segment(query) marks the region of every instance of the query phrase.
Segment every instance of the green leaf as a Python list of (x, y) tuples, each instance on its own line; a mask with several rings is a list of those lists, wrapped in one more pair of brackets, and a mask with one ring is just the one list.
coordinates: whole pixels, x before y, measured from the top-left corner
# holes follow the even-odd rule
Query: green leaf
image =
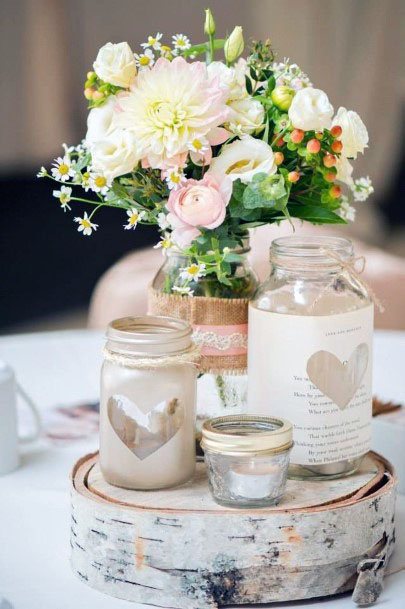
[(246, 188), (243, 195), (243, 203), (245, 208), (250, 209), (255, 209), (259, 208), (266, 209), (271, 208), (278, 209), (282, 209), (286, 206), (288, 199), (288, 193), (285, 184), (284, 178), (281, 174), (269, 175), (263, 173), (259, 173), (254, 176), (252, 181)]
[(300, 204), (290, 203), (288, 205), (288, 210), (291, 216), (316, 224), (346, 224), (346, 221), (329, 209), (320, 206)]
[(271, 75), (267, 82), (267, 92), (270, 93), (275, 88), (276, 82), (275, 77)]
[(243, 193), (246, 187), (246, 185), (242, 183), (240, 179), (238, 179), (233, 182), (233, 189), (232, 194), (236, 201), (242, 201), (243, 199)]

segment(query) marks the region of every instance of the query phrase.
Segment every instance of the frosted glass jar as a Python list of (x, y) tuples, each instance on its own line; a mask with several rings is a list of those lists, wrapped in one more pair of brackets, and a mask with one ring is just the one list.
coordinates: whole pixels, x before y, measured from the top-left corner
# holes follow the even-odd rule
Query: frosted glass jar
[(124, 488), (149, 490), (174, 486), (185, 482), (192, 477), (195, 469), (195, 438), (194, 433), (195, 419), (196, 367), (194, 363), (196, 353), (191, 340), (191, 327), (187, 322), (169, 317), (147, 316), (114, 320), (108, 327), (101, 378), (100, 435), (100, 465), (103, 476), (110, 484)]
[(248, 388), (248, 412), (284, 416), (293, 422), (294, 428), (294, 446), (291, 456), (290, 476), (320, 479), (348, 475), (357, 469), (370, 445), (372, 402), (372, 354), (373, 306), (366, 288), (350, 269), (354, 259), (352, 243), (345, 238), (292, 236), (273, 240), (270, 251), (271, 275), (259, 288), (249, 307)]

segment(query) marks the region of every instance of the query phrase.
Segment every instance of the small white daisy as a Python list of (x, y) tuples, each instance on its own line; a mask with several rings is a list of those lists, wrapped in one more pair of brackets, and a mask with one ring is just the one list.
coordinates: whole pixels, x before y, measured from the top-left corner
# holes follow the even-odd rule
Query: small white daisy
[(196, 138), (187, 144), (188, 148), (188, 149), (193, 152), (200, 154), (202, 157), (208, 151), (209, 147), (209, 143), (207, 139), (205, 138)]
[(126, 212), (128, 217), (127, 224), (123, 225), (126, 230), (135, 229), (137, 226), (138, 222), (142, 220), (146, 215), (146, 211), (139, 211), (135, 208), (132, 208)]
[(191, 43), (188, 37), (183, 34), (177, 34), (172, 36), (173, 44), (175, 49), (179, 51), (183, 51), (188, 49), (191, 47)]
[(98, 227), (99, 226), (93, 223), (92, 223), (86, 212), (84, 212), (84, 216), (83, 218), (77, 217), (74, 218), (74, 222), (75, 222), (79, 223), (78, 230), (78, 231), (83, 233), (84, 236), (89, 236), (91, 235), (93, 230), (96, 231)]
[(54, 178), (60, 181), (64, 182), (70, 180), (68, 179), (75, 176), (75, 171), (69, 155), (65, 155), (64, 157), (59, 157), (53, 162), (54, 167), (51, 168), (51, 172)]
[(190, 297), (192, 297), (194, 293), (194, 291), (188, 286), (180, 287), (182, 286), (173, 286), (172, 289), (172, 291), (176, 292), (182, 295), (187, 295)]
[(183, 172), (176, 166), (165, 171), (164, 174), (165, 179), (170, 190), (176, 190), (181, 187), (184, 182), (186, 178)]
[(49, 174), (44, 166), (42, 166), (37, 174), (38, 179), (39, 178), (45, 177)]
[(164, 235), (166, 236), (162, 236), (160, 241), (152, 248), (156, 249), (160, 249), (165, 250), (169, 249), (173, 247), (173, 243), (170, 238), (169, 235)]
[(187, 267), (180, 269), (180, 278), (186, 280), (198, 281), (201, 277), (205, 276), (206, 272), (205, 273), (206, 265), (202, 264), (193, 263)]
[(160, 41), (162, 37), (162, 33), (157, 33), (153, 36), (149, 35), (146, 43), (142, 43), (141, 45), (145, 50), (149, 47), (153, 48), (155, 50), (159, 50), (161, 47), (161, 43)]
[(343, 195), (341, 198), (341, 205), (338, 211), (339, 216), (345, 220), (352, 222), (354, 222), (355, 221), (356, 209), (352, 206), (349, 203), (349, 201), (347, 197)]
[(109, 180), (102, 174), (94, 172), (90, 172), (88, 180), (89, 188), (93, 191), (102, 195), (106, 195), (111, 185), (111, 180)]
[(351, 187), (354, 197), (355, 201), (365, 201), (374, 191), (371, 180), (369, 176), (363, 177), (355, 180), (353, 185)]
[(167, 219), (167, 215), (163, 212), (160, 212), (157, 217), (157, 221), (159, 228), (163, 231), (167, 229), (170, 225)]
[(60, 190), (55, 190), (53, 191), (53, 195), (54, 197), (59, 199), (61, 207), (65, 213), (67, 210), (71, 210), (71, 207), (67, 204), (70, 202), (72, 193), (72, 188), (64, 185), (62, 185)]
[(141, 70), (149, 68), (153, 66), (155, 58), (154, 54), (151, 49), (146, 49), (144, 53), (138, 54), (134, 54), (136, 64)]

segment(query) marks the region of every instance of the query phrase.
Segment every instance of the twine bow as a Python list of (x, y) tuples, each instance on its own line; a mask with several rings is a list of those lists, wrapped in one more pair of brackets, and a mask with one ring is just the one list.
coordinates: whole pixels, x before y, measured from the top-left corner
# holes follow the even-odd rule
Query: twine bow
[[(381, 301), (370, 286), (360, 275), (364, 272), (366, 265), (366, 260), (364, 256), (354, 257), (346, 260), (334, 251), (327, 248), (322, 248), (320, 252), (337, 262), (341, 268), (341, 274), (345, 272), (350, 276), (354, 277), (356, 280), (369, 295), (373, 303), (378, 309), (380, 313), (384, 313), (385, 309)], [(314, 307), (323, 295), (334, 283), (334, 278), (320, 293), (310, 305), (309, 310), (313, 309)], [(357, 271), (356, 269), (356, 265), (361, 264)]]

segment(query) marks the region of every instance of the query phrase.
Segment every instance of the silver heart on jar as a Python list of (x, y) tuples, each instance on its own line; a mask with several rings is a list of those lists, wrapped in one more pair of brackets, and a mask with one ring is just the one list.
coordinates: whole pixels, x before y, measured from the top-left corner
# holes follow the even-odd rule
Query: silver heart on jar
[(347, 361), (341, 362), (337, 356), (327, 351), (319, 351), (315, 353), (308, 359), (307, 366), (307, 373), (310, 380), (324, 395), (328, 397), (342, 410), (349, 404), (360, 386), (367, 369), (369, 358), (369, 350), (366, 343), (361, 343), (356, 348)]
[(117, 435), (127, 448), (137, 457), (141, 460), (145, 459), (163, 446), (178, 432), (184, 421), (184, 409), (177, 398), (163, 401), (154, 406), (146, 415), (132, 400), (125, 396), (117, 394), (108, 398), (107, 409), (109, 421)]

